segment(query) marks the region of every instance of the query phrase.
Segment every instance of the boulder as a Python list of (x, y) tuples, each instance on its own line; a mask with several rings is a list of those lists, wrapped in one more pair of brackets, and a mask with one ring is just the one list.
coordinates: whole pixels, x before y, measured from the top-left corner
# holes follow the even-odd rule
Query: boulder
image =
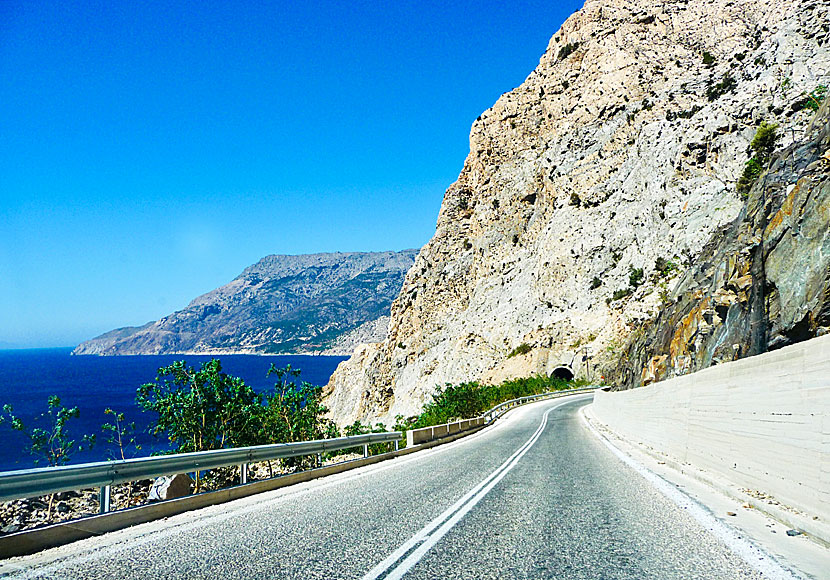
[(163, 476), (155, 479), (151, 487), (148, 498), (149, 502), (163, 501), (186, 496), (191, 493), (191, 478), (185, 474), (178, 474), (171, 476)]

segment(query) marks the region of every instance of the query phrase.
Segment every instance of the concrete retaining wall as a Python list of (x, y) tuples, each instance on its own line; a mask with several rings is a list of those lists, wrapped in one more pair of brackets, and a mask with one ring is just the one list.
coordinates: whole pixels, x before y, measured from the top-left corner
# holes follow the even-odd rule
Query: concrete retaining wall
[(709, 368), (702, 371), (633, 390), (618, 392), (596, 391), (593, 405), (594, 415), (611, 429), (628, 440), (648, 445), (677, 461), (690, 464), (722, 477), (736, 485), (770, 494), (783, 503), (830, 523), (830, 334), (772, 352)]
[(485, 417), (477, 417), (479, 418), (465, 420), (452, 423), (433, 426), (412, 430), (406, 431), (407, 447), (411, 447), (423, 443), (432, 441), (484, 425)]

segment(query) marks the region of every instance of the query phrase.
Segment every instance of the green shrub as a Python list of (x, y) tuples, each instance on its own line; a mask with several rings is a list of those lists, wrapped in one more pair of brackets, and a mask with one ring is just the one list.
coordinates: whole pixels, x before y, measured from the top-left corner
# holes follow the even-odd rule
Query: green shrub
[(590, 289), (594, 289), (599, 288), (602, 284), (602, 282), (600, 278), (595, 276), (592, 280), (590, 285)]
[(633, 292), (631, 288), (625, 288), (614, 291), (611, 301), (615, 301), (628, 296), (632, 294)]
[(579, 45), (578, 41), (573, 43), (568, 43), (559, 50), (558, 57), (559, 60), (566, 58), (578, 49)]
[(629, 276), (629, 284), (632, 289), (636, 289), (638, 287), (643, 284), (644, 273), (643, 268), (636, 268), (630, 267)]
[(815, 112), (818, 111), (821, 104), (824, 100), (826, 95), (827, 87), (824, 85), (820, 85), (807, 95), (807, 102), (805, 103), (805, 107)]
[(755, 135), (751, 141), (750, 146), (757, 154), (761, 162), (766, 162), (773, 152), (778, 138), (777, 130), (778, 124), (770, 124), (765, 121), (763, 121), (757, 130)]
[[(388, 431), (384, 424), (379, 422), (373, 427), (367, 424), (364, 424), (359, 421), (355, 421), (354, 423), (345, 427), (343, 432), (343, 436), (354, 436), (373, 433), (383, 433)], [(368, 455), (375, 455), (389, 451), (389, 443), (377, 443), (368, 446)], [(352, 448), (340, 450), (336, 454), (345, 454), (349, 453), (362, 452), (362, 447), (358, 448)]]
[(662, 257), (658, 257), (655, 262), (655, 269), (659, 275), (664, 276), (668, 276), (672, 272), (678, 269), (676, 264), (672, 261), (666, 259)]
[(446, 384), (443, 388), (439, 387), (433, 395), (432, 401), (426, 405), (415, 421), (410, 423), (410, 428), (418, 428), (446, 423), (476, 417), (495, 406), (505, 401), (521, 397), (557, 390), (563, 390), (582, 385), (581, 381), (570, 381), (542, 375), (532, 377), (522, 378), (505, 381), (499, 385), (481, 385), (477, 382), (470, 382), (457, 385)]
[(773, 152), (779, 136), (777, 132), (778, 124), (771, 124), (764, 121), (759, 127), (749, 146), (756, 154), (746, 162), (744, 170), (736, 185), (737, 192), (745, 199), (755, 182), (761, 174), (768, 163)]
[(737, 182), (736, 191), (745, 199), (755, 182), (762, 172), (763, 168), (757, 157), (752, 157), (745, 165), (743, 173)]
[(519, 355), (523, 355), (529, 353), (532, 349), (531, 345), (527, 343), (523, 343), (513, 349), (506, 357), (509, 358)]
[(702, 59), (702, 63), (707, 66), (711, 66), (715, 63), (715, 59), (713, 55), (707, 51), (704, 51), (703, 54)]

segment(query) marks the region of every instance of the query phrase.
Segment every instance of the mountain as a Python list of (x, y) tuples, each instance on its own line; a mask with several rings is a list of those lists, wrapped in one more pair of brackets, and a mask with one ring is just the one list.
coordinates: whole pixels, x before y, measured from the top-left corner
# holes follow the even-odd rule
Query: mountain
[(405, 250), (400, 252), (356, 253), (329, 253), (291, 256), (285, 255), (269, 255), (246, 269), (230, 283), (195, 299), (184, 309), (144, 326), (117, 329), (80, 344), (72, 353), (102, 355), (192, 353), (291, 353), (350, 354), (359, 343), (385, 338), (391, 301), (399, 293), (404, 275), (413, 262), (417, 250)]
[(384, 341), (363, 346), (334, 373), (326, 389), (326, 402), (337, 422), (386, 420), (417, 413), (439, 384), (476, 380), (495, 383), (512, 376), (548, 372), (560, 362), (580, 361), (579, 375), (612, 375), (633, 332), (654, 320), (715, 235), (733, 226), (746, 206), (736, 187), (751, 154), (750, 145), (763, 121), (778, 125), (777, 151), (784, 151), (804, 135), (815, 114), (808, 95), (820, 96), (822, 86), (830, 84), (829, 4), (788, 0), (589, 0), (554, 35), (536, 68), (518, 88), (506, 93), (471, 125), (470, 150), (458, 179), (443, 198), (435, 235), (417, 256), (391, 309), (388, 337)]

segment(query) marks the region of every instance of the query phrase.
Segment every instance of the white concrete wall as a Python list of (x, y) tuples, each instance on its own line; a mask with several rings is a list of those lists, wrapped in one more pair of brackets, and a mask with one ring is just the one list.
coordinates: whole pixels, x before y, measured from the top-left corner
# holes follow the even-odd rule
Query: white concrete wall
[(695, 373), (636, 389), (619, 392), (596, 391), (593, 405), (594, 415), (611, 429), (630, 441), (646, 444), (678, 461), (688, 463), (743, 487), (768, 493), (783, 503), (801, 510), (826, 522), (830, 522), (830, 334), (776, 351), (709, 368)]

